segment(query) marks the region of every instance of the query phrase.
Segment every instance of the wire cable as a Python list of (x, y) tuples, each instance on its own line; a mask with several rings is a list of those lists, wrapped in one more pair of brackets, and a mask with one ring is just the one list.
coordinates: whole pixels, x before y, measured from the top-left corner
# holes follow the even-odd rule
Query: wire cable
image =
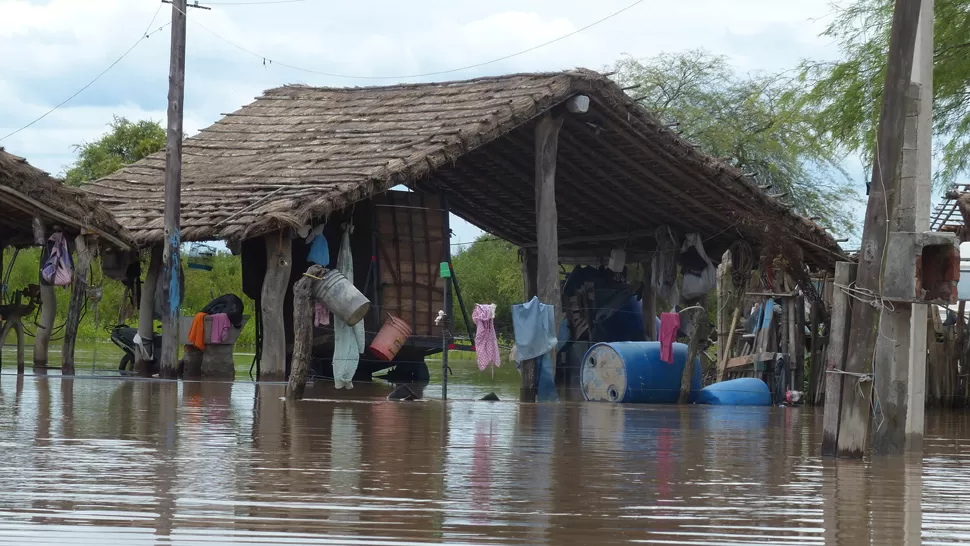
[(16, 130), (0, 138), (0, 142), (5, 140), (32, 126), (75, 98), (90, 87), (115, 66), (130, 54), (140, 43), (170, 24), (166, 23), (154, 31), (149, 32), (157, 17), (161, 9), (162, 5), (160, 4), (147, 27), (138, 40), (119, 57), (106, 68), (85, 85), (58, 104), (53, 107), (37, 118)]
[(531, 52), (568, 38), (632, 9), (646, 0), (637, 0), (632, 3), (602, 18), (564, 35), (520, 51), (493, 59), (473, 64), (451, 69), (416, 74), (384, 76), (352, 75), (329, 72), (305, 68), (276, 60), (247, 48), (229, 39), (222, 36), (211, 29), (193, 19), (189, 19), (195, 24), (219, 39), (248, 54), (261, 59), (266, 64), (274, 64), (302, 72), (336, 78), (366, 80), (396, 80), (418, 78), (449, 74), (493, 64)]

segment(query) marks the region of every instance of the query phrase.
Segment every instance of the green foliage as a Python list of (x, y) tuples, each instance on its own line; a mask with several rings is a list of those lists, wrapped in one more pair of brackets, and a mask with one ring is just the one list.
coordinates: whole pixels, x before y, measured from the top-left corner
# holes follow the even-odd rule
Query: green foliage
[[(240, 296), (244, 302), (246, 315), (254, 317), (254, 302), (242, 294), (241, 258), (225, 253), (216, 253), (211, 272), (185, 268), (185, 295), (182, 308), (183, 315), (191, 315), (198, 311), (214, 298), (232, 292)], [(110, 329), (120, 321), (132, 326), (137, 325), (137, 307), (129, 317), (119, 316), (125, 288), (122, 283), (103, 277), (99, 264), (96, 260), (92, 267), (91, 286), (102, 286), (102, 300), (98, 303), (97, 324), (92, 302), (88, 301), (79, 329), (79, 342), (107, 341)], [(20, 251), (7, 282), (6, 292), (10, 295), (32, 284), (38, 284), (40, 248), (28, 248)], [(70, 297), (70, 287), (56, 288), (57, 304), (57, 316), (54, 327), (61, 327), (66, 320)], [(255, 343), (255, 323), (251, 320), (244, 328), (237, 343), (237, 347), (253, 347)], [(5, 269), (13, 261), (14, 248), (7, 248), (4, 252)], [(33, 321), (37, 319), (33, 316), (24, 321), (27, 329), (32, 332), (37, 328)], [(53, 337), (58, 338), (63, 334), (60, 329)], [(156, 331), (160, 331), (160, 323), (156, 322)], [(143, 271), (148, 267), (143, 262)]]
[[(496, 303), (496, 314), (495, 325), (497, 333), (501, 336), (511, 338), (512, 332), (511, 305), (523, 302), (522, 266), (518, 259), (518, 248), (512, 244), (489, 235), (482, 235), (473, 244), (457, 253), (453, 258), (453, 266), (461, 288), (463, 299), (470, 317), (475, 303)], [(455, 328), (459, 332), (467, 334), (464, 321), (458, 316), (455, 321)], [(457, 306), (457, 295), (455, 295), (455, 314), (459, 313)]]
[(97, 140), (73, 146), (78, 155), (75, 163), (66, 171), (65, 178), (67, 184), (77, 186), (89, 181), (98, 179), (164, 148), (166, 143), (166, 133), (157, 121), (145, 120), (132, 122), (125, 118), (115, 116), (109, 126), (111, 130)]
[[(816, 126), (831, 140), (838, 142), (844, 150), (861, 153), (865, 163), (871, 164), (881, 103), (894, 4), (893, 0), (856, 0), (847, 6), (837, 8), (836, 16), (823, 35), (834, 40), (842, 51), (842, 60), (826, 63), (804, 62), (801, 67), (800, 79), (812, 89), (805, 98), (806, 106), (817, 110)], [(970, 4), (963, 0), (935, 0), (933, 100), (934, 104), (934, 137), (938, 144), (937, 152), (938, 168), (934, 178), (939, 185), (949, 184), (970, 168), (970, 42)]]
[(724, 158), (745, 172), (753, 174), (760, 185), (771, 185), (771, 193), (787, 195), (782, 200), (791, 203), (795, 211), (809, 217), (820, 217), (825, 225), (838, 232), (850, 232), (854, 228), (850, 215), (842, 203), (856, 195), (842, 166), (842, 152), (815, 131), (813, 111), (805, 106), (802, 89), (797, 79), (778, 74), (760, 74), (738, 75), (726, 57), (712, 55), (704, 51), (689, 51), (643, 59), (623, 58), (614, 64), (615, 78), (622, 86), (640, 85), (632, 91), (646, 108), (656, 113), (663, 122), (678, 129), (682, 136), (712, 156)]

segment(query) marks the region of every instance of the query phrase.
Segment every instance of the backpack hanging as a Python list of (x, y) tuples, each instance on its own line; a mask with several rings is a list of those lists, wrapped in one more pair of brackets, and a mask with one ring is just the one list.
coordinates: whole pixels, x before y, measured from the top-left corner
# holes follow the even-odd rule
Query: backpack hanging
[(73, 263), (66, 239), (62, 232), (55, 232), (49, 237), (46, 247), (46, 252), (47, 258), (44, 262), (41, 271), (42, 279), (47, 283), (54, 286), (66, 286), (70, 285), (73, 279)]

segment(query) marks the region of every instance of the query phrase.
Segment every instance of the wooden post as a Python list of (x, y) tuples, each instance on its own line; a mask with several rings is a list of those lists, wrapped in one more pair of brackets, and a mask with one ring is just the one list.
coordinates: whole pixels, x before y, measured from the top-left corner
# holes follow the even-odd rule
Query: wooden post
[(151, 248), (148, 268), (142, 287), (139, 305), (139, 312), (138, 333), (146, 354), (150, 356), (149, 360), (143, 359), (141, 353), (136, 351), (134, 358), (134, 368), (136, 373), (144, 378), (152, 374), (152, 361), (161, 356), (154, 354), (154, 322), (155, 296), (162, 265), (162, 257), (163, 251), (161, 245), (156, 245)]
[(658, 340), (658, 335), (656, 321), (657, 316), (656, 309), (656, 302), (657, 288), (652, 281), (652, 258), (641, 262), (644, 288), (642, 299), (642, 308), (644, 320), (645, 336), (648, 341), (654, 341)]
[(160, 376), (166, 378), (176, 378), (179, 347), (179, 327), (181, 288), (179, 284), (181, 235), (180, 228), (180, 202), (182, 159), (183, 113), (185, 64), (186, 22), (186, 0), (172, 0), (171, 46), (167, 122), (167, 135), (164, 196), (164, 230), (162, 278), (162, 292), (164, 296), (162, 306), (162, 348), (160, 360)]
[(805, 328), (804, 297), (800, 295), (793, 298), (794, 322), (794, 356), (795, 364), (794, 383), (793, 390), (800, 391), (805, 391), (804, 381), (805, 373)]
[(691, 389), (691, 385), (694, 372), (694, 362), (699, 352), (701, 343), (707, 337), (709, 328), (708, 324), (709, 320), (703, 307), (700, 307), (692, 312), (691, 327), (691, 333), (688, 345), (688, 352), (682, 376), (678, 404), (685, 404), (688, 402)]
[(318, 265), (311, 265), (305, 275), (296, 282), (293, 289), (294, 337), (289, 383), (286, 392), (286, 397), (295, 400), (302, 399), (307, 381), (309, 368), (312, 357), (313, 333), (313, 313), (314, 301), (311, 296), (313, 277), (322, 278), (326, 270)]
[(559, 320), (562, 307), (559, 288), (558, 225), (555, 195), (556, 160), (558, 145), (558, 135), (564, 120), (562, 116), (547, 112), (538, 120), (535, 130), (535, 165), (537, 246), (536, 291), (540, 301), (555, 308), (555, 318)]
[(849, 262), (837, 262), (835, 270), (831, 318), (828, 349), (826, 353), (824, 377), (825, 385), (825, 400), (823, 418), (822, 454), (826, 456), (835, 456), (837, 452), (842, 397), (846, 377), (839, 373), (844, 370), (849, 329), (851, 322), (853, 302), (841, 287), (849, 286), (856, 275), (857, 265)]
[(75, 375), (75, 347), (81, 315), (87, 296), (89, 272), (94, 251), (93, 242), (90, 248), (86, 241), (86, 237), (82, 234), (77, 236), (75, 240), (75, 247), (77, 256), (74, 279), (71, 290), (71, 294), (62, 348), (62, 376)]
[(717, 268), (717, 351), (717, 360), (718, 364), (726, 360), (729, 349), (725, 341), (730, 335), (729, 329), (731, 317), (730, 304), (733, 299), (731, 292), (733, 285), (731, 251), (726, 251), (723, 255), (720, 263)]
[(725, 343), (725, 348), (722, 359), (718, 361), (717, 375), (716, 380), (718, 382), (723, 381), (725, 373), (727, 360), (730, 358), (731, 352), (731, 347), (733, 346), (735, 334), (740, 316), (741, 309), (740, 305), (735, 308), (731, 321), (727, 339)]
[[(525, 402), (535, 402), (537, 394), (536, 385), (537, 375), (536, 364), (535, 360), (525, 360), (520, 362), (520, 401)], [(524, 293), (526, 301), (531, 300), (532, 297), (536, 296), (536, 269), (537, 265), (535, 253), (529, 249), (522, 249), (522, 262)]]
[[(896, 0), (877, 138), (877, 155), (873, 165), (873, 173), (866, 213), (858, 272), (855, 282), (856, 288), (879, 294), (882, 283), (886, 241), (888, 233), (888, 216), (892, 215), (893, 201), (891, 197), (898, 188), (897, 167), (901, 156), (905, 113), (905, 101), (911, 78), (916, 34), (919, 18), (921, 0)], [(868, 433), (871, 397), (874, 346), (878, 335), (881, 310), (869, 305), (854, 305), (846, 361), (846, 371), (853, 374), (853, 388), (843, 388), (841, 420), (838, 436), (838, 456), (862, 458)]]
[[(56, 298), (54, 286), (44, 281), (40, 275), (40, 270), (38, 266), (38, 274), (41, 306), (39, 322), (37, 326), (35, 340), (33, 360), (36, 373), (46, 373), (46, 367), (48, 363), (48, 348), (56, 316)], [(34, 242), (44, 250), (47, 241), (45, 225), (39, 217), (34, 217), (32, 223)], [(45, 258), (42, 250), (41, 261)]]
[(813, 406), (817, 406), (820, 401), (819, 395), (821, 390), (820, 385), (824, 378), (824, 372), (820, 363), (819, 352), (819, 306), (818, 302), (813, 300), (811, 304), (810, 315), (810, 354), (809, 359), (810, 373), (808, 399)]
[(292, 244), (288, 231), (279, 231), (268, 234), (264, 237), (266, 247), (267, 267), (262, 287), (260, 304), (263, 323), (261, 380), (270, 381), (285, 381), (286, 338), (284, 323), (284, 301), (290, 276), (292, 257)]

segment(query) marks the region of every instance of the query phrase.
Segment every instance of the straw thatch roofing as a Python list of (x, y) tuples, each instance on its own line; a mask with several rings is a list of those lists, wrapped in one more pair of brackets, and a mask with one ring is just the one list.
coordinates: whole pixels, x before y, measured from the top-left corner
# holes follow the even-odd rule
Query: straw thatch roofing
[[(732, 166), (701, 154), (631, 99), (611, 80), (589, 70), (559, 73), (523, 74), (446, 83), (344, 89), (289, 86), (274, 89), (183, 143), (182, 226), (183, 240), (245, 239), (287, 226), (297, 226), (402, 183), (419, 190), (445, 191), (454, 213), (494, 234), (524, 246), (535, 241), (533, 118), (581, 93), (592, 101), (587, 115), (568, 115), (560, 135), (556, 184), (562, 255), (581, 255), (600, 250), (609, 237), (648, 250), (654, 239), (644, 234), (658, 225), (669, 225), (681, 232), (699, 231), (714, 257), (740, 234), (755, 244), (797, 244), (811, 262), (830, 264), (839, 249), (834, 240), (815, 224), (795, 215), (741, 176)], [(162, 242), (164, 153), (157, 153), (85, 188), (105, 204), (141, 244)]]
[(67, 232), (74, 234), (82, 233), (95, 235), (110, 244), (124, 250), (134, 245), (130, 235), (118, 223), (105, 208), (80, 189), (66, 186), (43, 171), (30, 165), (25, 159), (6, 152), (0, 146), (0, 229), (0, 242), (5, 245), (25, 245), (33, 243), (31, 219), (38, 216), (44, 221), (47, 228), (57, 225)]

